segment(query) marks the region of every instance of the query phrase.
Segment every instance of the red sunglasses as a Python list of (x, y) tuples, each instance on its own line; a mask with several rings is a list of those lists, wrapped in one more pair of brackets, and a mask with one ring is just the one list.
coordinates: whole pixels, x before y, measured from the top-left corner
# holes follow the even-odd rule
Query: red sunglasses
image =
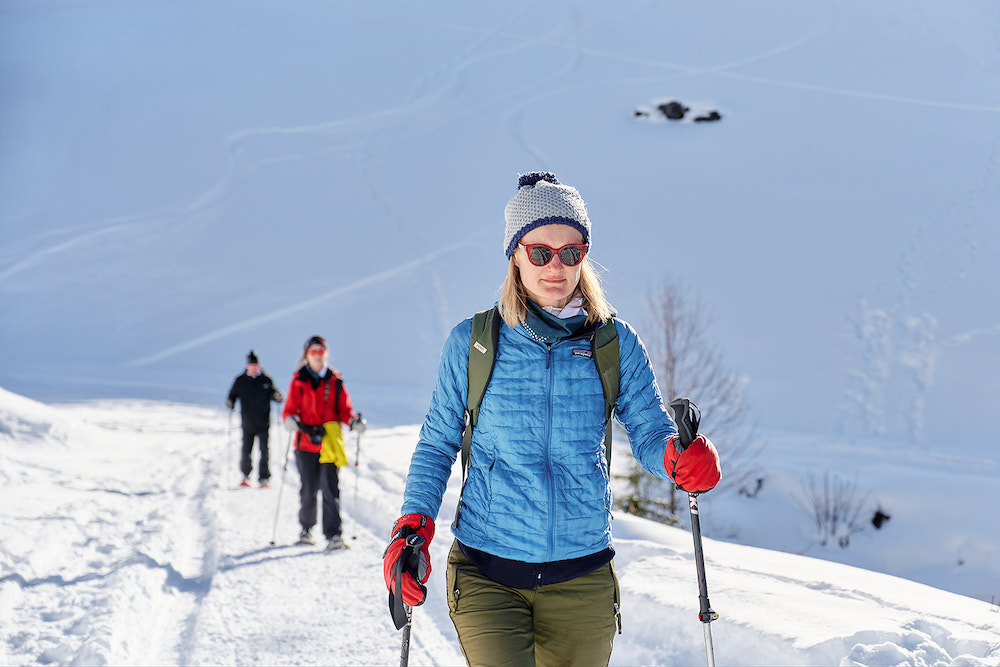
[(524, 248), (531, 263), (536, 266), (543, 266), (549, 263), (554, 256), (558, 255), (561, 263), (567, 266), (575, 266), (581, 263), (587, 253), (587, 246), (580, 244), (568, 244), (556, 249), (544, 244), (525, 244), (520, 242), (517, 244)]
[(306, 352), (310, 355), (315, 356), (321, 356), (327, 352), (326, 348), (311, 348)]

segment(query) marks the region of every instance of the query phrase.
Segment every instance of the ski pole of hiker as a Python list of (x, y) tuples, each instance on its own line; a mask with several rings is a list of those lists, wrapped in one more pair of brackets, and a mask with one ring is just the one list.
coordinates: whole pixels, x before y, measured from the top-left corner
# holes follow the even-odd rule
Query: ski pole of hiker
[(406, 617), (406, 623), (403, 629), (401, 641), (400, 660), (400, 667), (408, 667), (409, 653), (412, 625), (412, 608), (404, 605)]
[(427, 557), (427, 544), (434, 535), (434, 526), (430, 523), (430, 534), (426, 539), (422, 532), (416, 531), (411, 526), (397, 523), (398, 527), (385, 550), (388, 557), (383, 560), (384, 568), (391, 571), (386, 573), (386, 580), (392, 582), (392, 587), (389, 591), (389, 611), (396, 629), (404, 631), (399, 650), (399, 667), (406, 667), (410, 660), (410, 636), (413, 625), (413, 606), (422, 604), (427, 596), (427, 589), (419, 580), (427, 581), (430, 571), (430, 562)]
[(290, 433), (283, 460), (282, 475), (277, 498), (274, 522), (273, 525), (272, 537), (270, 541), (270, 545), (275, 545), (276, 541), (276, 534), (278, 522), (282, 494), (285, 483), (285, 478), (287, 471), (289, 454), (295, 433)]
[(395, 523), (393, 534), (383, 556), (383, 563), (385, 580), (389, 584), (388, 605), (393, 622), (397, 630), (403, 630), (401, 643), (400, 666), (406, 667), (408, 662), (412, 622), (412, 606), (417, 606), (425, 602), (427, 590), (424, 584), (428, 579), (431, 567), (427, 548), (434, 534), (434, 525), (432, 521), (415, 518), (410, 522), (407, 517), (402, 517)]
[(229, 485), (231, 465), (233, 457), (232, 455), (235, 449), (233, 438), (233, 428), (232, 424), (233, 420), (233, 408), (228, 408), (228, 421), (227, 436), (228, 450), (226, 458), (226, 466), (225, 481), (228, 487)]
[[(696, 568), (699, 586), (699, 619), (703, 623), (706, 649), (707, 663), (709, 667), (715, 667), (714, 648), (710, 623), (718, 618), (718, 614), (712, 610), (708, 595), (700, 521), (697, 492), (689, 492), (689, 502)], [(678, 442), (674, 444), (679, 454), (692, 445), (699, 436), (698, 431), (701, 415), (696, 405), (686, 398), (678, 398), (670, 403), (678, 429)]]
[(360, 470), (359, 467), (360, 445), (362, 430), (357, 430), (356, 443), (355, 464), (354, 462), (355, 472), (354, 495), (353, 502), (352, 515), (354, 518), (353, 526), (352, 541), (357, 539), (358, 514), (357, 512), (358, 490), (358, 486)]

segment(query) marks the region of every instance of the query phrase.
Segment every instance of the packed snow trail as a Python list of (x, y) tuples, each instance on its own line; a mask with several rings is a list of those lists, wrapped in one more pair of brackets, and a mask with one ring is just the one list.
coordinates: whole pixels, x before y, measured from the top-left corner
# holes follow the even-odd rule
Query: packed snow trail
[[(326, 553), (322, 545), (293, 545), (298, 533), (298, 479), (292, 455), (286, 473), (275, 546), (270, 546), (287, 439), (281, 429), (272, 428), (272, 489), (236, 488), (238, 417), (229, 439), (225, 415), (218, 410), (152, 403), (94, 404), (50, 410), (26, 401), (33, 419), (0, 419), (0, 433), (14, 435), (17, 443), (4, 442), (3, 487), (17, 492), (5, 494), (0, 589), (0, 617), (4, 629), (0, 663), (119, 664), (311, 664), (378, 665), (398, 662), (399, 638), (389, 620), (381, 571), (382, 535), (393, 519), (369, 516), (371, 526), (351, 523), (355, 467), (342, 468), (341, 485), (344, 533), (351, 549)], [(462, 662), (453, 641), (445, 639), (417, 613), (413, 643), (413, 664), (454, 664)], [(386, 518), (397, 511), (398, 500), (379, 504), (380, 488), (360, 482), (358, 507), (366, 511), (381, 504)]]
[[(141, 424), (104, 422), (100, 409), (93, 410), (94, 422), (39, 421), (25, 424), (31, 449), (15, 449), (5, 457), (18, 463), (11, 471), (17, 476), (3, 483), (18, 490), (4, 510), (17, 529), (4, 538), (3, 554), (14, 561), (19, 591), (4, 580), (4, 593), (12, 593), (17, 610), (17, 621), (37, 614), (48, 624), (46, 636), (12, 635), (9, 641), (10, 659), (27, 654), (39, 662), (77, 663), (104, 662), (114, 655), (141, 662), (154, 661), (173, 643), (174, 628), (188, 619), (211, 583), (213, 549), (212, 518), (198, 500), (215, 481), (207, 455), (175, 446), (180, 430), (189, 428), (156, 416), (172, 412), (171, 405), (142, 409)], [(124, 420), (136, 414), (127, 403), (118, 415)]]
[[(293, 456), (289, 457), (280, 507), (276, 546), (269, 546), (282, 476), (280, 457), (287, 448), (287, 435), (275, 428), (276, 436), (272, 457), (272, 489), (228, 489), (219, 493), (220, 541), (218, 564), (212, 587), (201, 606), (197, 635), (188, 657), (191, 664), (303, 664), (382, 665), (399, 662), (399, 637), (389, 620), (380, 559), (386, 540), (381, 534), (390, 528), (392, 519), (381, 521), (369, 514), (370, 523), (358, 524), (352, 519), (355, 466), (341, 468), (340, 484), (344, 539), (351, 548), (327, 553), (319, 526), (313, 529), (317, 545), (297, 545), (298, 480)], [(434, 627), (421, 624), (414, 634), (414, 664), (459, 664), (462, 659)], [(374, 486), (359, 481), (358, 508), (366, 512), (375, 508)], [(354, 437), (349, 437), (349, 453), (354, 458)], [(443, 656), (444, 662), (430, 662), (429, 656)]]

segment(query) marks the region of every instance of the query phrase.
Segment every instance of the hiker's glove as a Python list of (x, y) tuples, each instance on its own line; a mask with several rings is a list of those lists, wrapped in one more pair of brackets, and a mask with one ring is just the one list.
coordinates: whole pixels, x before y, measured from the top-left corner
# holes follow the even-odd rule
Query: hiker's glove
[(228, 410), (233, 410), (235, 405), (233, 400), (227, 400), (225, 404)]
[(692, 443), (678, 455), (675, 445), (678, 436), (673, 436), (668, 443), (664, 457), (665, 466), (674, 482), (681, 490), (691, 493), (698, 493), (710, 490), (716, 486), (721, 478), (721, 467), (718, 453), (712, 442), (699, 433)]
[[(404, 604), (412, 607), (422, 604), (426, 597), (427, 590), (424, 585), (430, 577), (431, 567), (428, 549), (435, 532), (434, 521), (424, 514), (409, 514), (397, 519), (394, 525), (392, 536), (383, 556), (383, 565), (385, 582), (391, 595), (397, 595), (397, 575), (399, 579), (399, 590)], [(413, 535), (423, 539), (419, 545), (413, 546), (413, 541), (420, 542), (420, 539), (409, 539)]]
[(290, 432), (295, 432), (300, 430), (300, 422), (298, 418), (294, 416), (289, 416), (284, 419), (283, 425), (285, 429)]
[(354, 417), (350, 419), (349, 425), (352, 431), (356, 431), (357, 433), (362, 434), (366, 431), (367, 426), (367, 422), (363, 418), (360, 413)]

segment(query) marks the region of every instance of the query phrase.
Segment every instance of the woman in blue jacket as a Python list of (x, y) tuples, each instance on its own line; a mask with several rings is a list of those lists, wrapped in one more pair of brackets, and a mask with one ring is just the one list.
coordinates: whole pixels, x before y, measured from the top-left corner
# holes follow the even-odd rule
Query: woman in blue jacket
[[(504, 250), (510, 265), (498, 300), (502, 321), (493, 370), (472, 435), (470, 459), (446, 574), (449, 610), (469, 665), (608, 665), (618, 618), (618, 585), (612, 565), (611, 495), (604, 443), (606, 425), (603, 388), (590, 348), (597, 328), (614, 325), (619, 338), (620, 378), (615, 414), (628, 431), (633, 453), (647, 471), (693, 492), (713, 489), (721, 475), (717, 450), (703, 435), (678, 456), (672, 441), (678, 430), (664, 406), (644, 347), (631, 326), (615, 317), (587, 255), (591, 246), (591, 224), (580, 194), (545, 171), (520, 176), (517, 192), (505, 208)], [(463, 440), (472, 318), (456, 325), (445, 344), (432, 401), (410, 464), (402, 509), (384, 558), (384, 573), (390, 592), (395, 590), (397, 572), (403, 601), (411, 606), (423, 603), (430, 570), (428, 551), (446, 485)], [(405, 539), (416, 533), (425, 539), (411, 559)]]

